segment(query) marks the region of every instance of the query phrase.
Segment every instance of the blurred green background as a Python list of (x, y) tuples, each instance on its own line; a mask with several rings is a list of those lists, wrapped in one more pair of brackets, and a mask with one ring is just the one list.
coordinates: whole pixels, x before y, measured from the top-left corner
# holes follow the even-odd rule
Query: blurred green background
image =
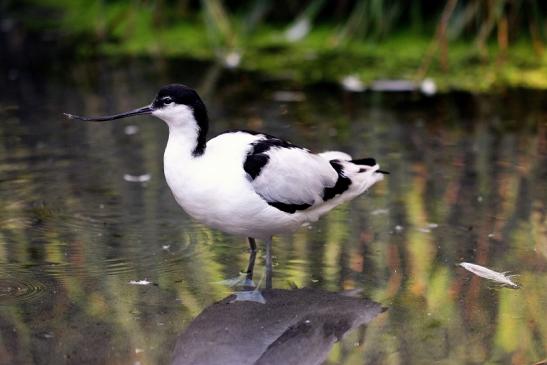
[(342, 80), (351, 75), (367, 85), (377, 79), (402, 79), (420, 82), (426, 78), (432, 78), (441, 90), (455, 89), (483, 91), (510, 86), (547, 88), (547, 57), (545, 53), (547, 3), (537, 0), (450, 0), (446, 1), (424, 0), (417, 1), (375, 0), (356, 1), (346, 0), (277, 1), (269, 0), (234, 1), (208, 0), (197, 1), (183, 0), (3, 0), (2, 8), (27, 29), (38, 34), (53, 33), (55, 38), (77, 55), (98, 56), (107, 54), (155, 56), (160, 58), (178, 56), (210, 60), (215, 59), (231, 67), (241, 67), (246, 70), (258, 70), (274, 77), (290, 78), (304, 83)]

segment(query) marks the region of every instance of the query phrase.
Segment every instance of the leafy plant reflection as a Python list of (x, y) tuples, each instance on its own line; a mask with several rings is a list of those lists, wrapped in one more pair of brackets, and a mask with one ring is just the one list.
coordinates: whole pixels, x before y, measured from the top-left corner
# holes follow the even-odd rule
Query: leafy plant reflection
[[(333, 93), (331, 88), (306, 90), (306, 100), (293, 105), (270, 100), (275, 84), (256, 84), (252, 77), (230, 74), (207, 97), (216, 132), (228, 128), (258, 128), (317, 150), (339, 148), (358, 156), (376, 156), (391, 175), (370, 194), (341, 207), (311, 227), (274, 242), (276, 287), (286, 287), (286, 281), (332, 291), (361, 289), (391, 310), (367, 326), (366, 335), (358, 330), (333, 347), (327, 361), (344, 364), (462, 362), (510, 362), (523, 365), (546, 357), (547, 327), (544, 311), (547, 302), (545, 188), (546, 159), (545, 94), (523, 91), (491, 96), (450, 94), (428, 99), (415, 95), (368, 94), (361, 96)], [(230, 294), (218, 282), (246, 268), (247, 246), (243, 239), (222, 234), (192, 222), (180, 211), (163, 182), (161, 160), (166, 134), (163, 124), (150, 120), (133, 121), (140, 131), (131, 137), (123, 132), (126, 124), (90, 125), (68, 123), (59, 117), (58, 111), (77, 110), (90, 115), (106, 109), (123, 110), (149, 100), (155, 85), (171, 80), (182, 64), (167, 64), (153, 71), (137, 61), (120, 68), (107, 64), (83, 65), (67, 80), (54, 81), (21, 76), (18, 90), (0, 90), (0, 339), (1, 362), (12, 364), (47, 363), (167, 363), (175, 335), (210, 304)], [(456, 266), (461, 260), (519, 274), (520, 291), (494, 290), (487, 283)], [(187, 65), (186, 83), (198, 85), (207, 68), (200, 64)], [(123, 180), (124, 173), (152, 175), (148, 183), (131, 183)], [(107, 69), (98, 85), (89, 80), (90, 68)], [(129, 281), (146, 279), (151, 285), (130, 285)], [(31, 100), (39, 100), (56, 110), (37, 107)], [(132, 76), (152, 71), (151, 79)]]

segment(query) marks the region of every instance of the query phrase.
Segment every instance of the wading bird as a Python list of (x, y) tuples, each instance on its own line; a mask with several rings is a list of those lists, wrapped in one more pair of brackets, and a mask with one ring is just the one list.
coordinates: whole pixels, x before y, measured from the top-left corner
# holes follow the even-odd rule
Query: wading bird
[(206, 107), (195, 90), (182, 84), (171, 84), (161, 88), (151, 105), (120, 114), (98, 117), (87, 117), (65, 114), (68, 118), (96, 122), (108, 121), (137, 115), (150, 114), (166, 122), (169, 129), (169, 136), (164, 155), (164, 172), (166, 180), (178, 204), (191, 216), (202, 223), (230, 234), (247, 236), (251, 250), (251, 255), (247, 271), (248, 277), (252, 277), (256, 248), (255, 238), (265, 240), (266, 258), (266, 286), (271, 287), (272, 258), (271, 245), (273, 235), (296, 231), (303, 223), (312, 222), (338, 205), (359, 195), (383, 178), (383, 172), (373, 158), (355, 159), (343, 152), (333, 151), (316, 154), (289, 142), (266, 134), (243, 130), (229, 130), (210, 140), (206, 140), (209, 122)]

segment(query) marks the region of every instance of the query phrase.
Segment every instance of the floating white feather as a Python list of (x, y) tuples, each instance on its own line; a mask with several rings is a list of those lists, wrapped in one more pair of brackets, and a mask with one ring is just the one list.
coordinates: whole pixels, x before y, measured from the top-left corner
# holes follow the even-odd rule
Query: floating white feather
[(511, 279), (515, 275), (507, 275), (507, 272), (497, 272), (482, 266), (476, 264), (463, 262), (458, 265), (478, 276), (494, 281), (512, 288), (519, 288), (519, 285), (515, 284)]
[(153, 282), (146, 280), (148, 279), (143, 279), (145, 280), (131, 280), (130, 279), (129, 284), (134, 285), (149, 285)]

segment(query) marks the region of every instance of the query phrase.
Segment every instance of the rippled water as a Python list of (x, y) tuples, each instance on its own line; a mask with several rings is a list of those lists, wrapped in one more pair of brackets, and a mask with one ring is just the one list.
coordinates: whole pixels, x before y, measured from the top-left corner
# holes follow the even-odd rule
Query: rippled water
[[(298, 102), (275, 101), (279, 91), (294, 91), (294, 85), (284, 80), (267, 80), (254, 75), (223, 71), (216, 66), (184, 61), (116, 60), (101, 62), (82, 62), (63, 70), (35, 67), (2, 71), (11, 77), (0, 91), (0, 364), (164, 364), (170, 361), (178, 335), (207, 319), (199, 314), (219, 316), (216, 303), (233, 292), (221, 282), (236, 277), (246, 267), (247, 249), (245, 238), (228, 236), (194, 222), (177, 206), (164, 181), (161, 161), (168, 130), (161, 122), (147, 117), (100, 124), (86, 124), (62, 119), (61, 112), (93, 114), (122, 111), (149, 103), (160, 85), (177, 80), (195, 86), (202, 93), (211, 113), (213, 134), (229, 128), (248, 128), (269, 132), (315, 150), (340, 149), (359, 157), (374, 156), (391, 174), (368, 193), (291, 236), (277, 237), (274, 242), (274, 288), (282, 289), (314, 287), (321, 316), (316, 318), (303, 307), (311, 292), (299, 291), (283, 295), (282, 305), (321, 326), (287, 321), (286, 326), (298, 341), (281, 341), (276, 357), (299, 351), (321, 356), (317, 349), (329, 349), (328, 364), (533, 363), (546, 358), (547, 328), (547, 227), (546, 223), (547, 179), (547, 94), (517, 89), (493, 95), (452, 94), (430, 97), (409, 93), (396, 94), (382, 93), (348, 94), (335, 85), (317, 85), (300, 91)], [(376, 311), (366, 329), (357, 327), (357, 303), (344, 313), (341, 300), (327, 293), (354, 290), (388, 308), (387, 313)], [(499, 287), (456, 266), (463, 261), (517, 274), (520, 290)], [(267, 321), (243, 304), (235, 322)], [(124, 175), (150, 175), (149, 182), (126, 181)], [(261, 280), (263, 259), (258, 255), (255, 280)], [(278, 336), (284, 328), (275, 329), (252, 336)], [(217, 349), (218, 342), (204, 337), (209, 347)], [(131, 281), (146, 281), (149, 285), (130, 285)], [(307, 349), (313, 342), (316, 353)]]

